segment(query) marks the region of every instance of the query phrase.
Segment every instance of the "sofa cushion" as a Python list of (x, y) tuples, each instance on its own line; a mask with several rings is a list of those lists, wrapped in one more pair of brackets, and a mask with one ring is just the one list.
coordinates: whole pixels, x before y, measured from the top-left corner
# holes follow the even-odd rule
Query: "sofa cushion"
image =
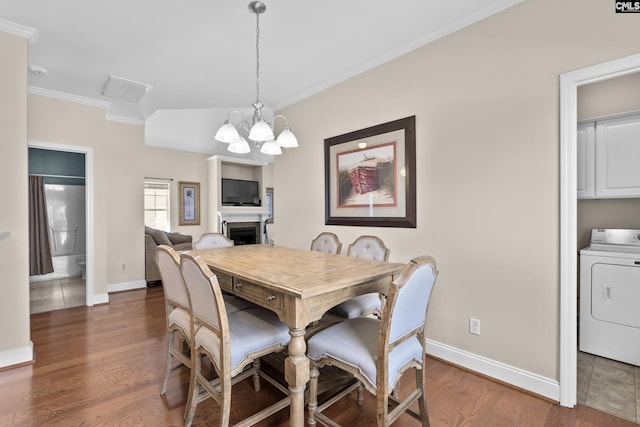
[(179, 251), (193, 250), (193, 246), (192, 243), (188, 242), (184, 243), (181, 243), (175, 244), (172, 246), (174, 250)]
[(166, 245), (171, 246), (172, 244), (171, 240), (169, 239), (164, 231), (151, 228), (147, 227), (145, 227), (145, 233), (150, 235), (156, 243), (158, 245)]
[(186, 235), (178, 233), (172, 232), (170, 233), (165, 233), (167, 237), (171, 242), (172, 246), (173, 245), (188, 243), (192, 243), (192, 239), (193, 239), (191, 235)]

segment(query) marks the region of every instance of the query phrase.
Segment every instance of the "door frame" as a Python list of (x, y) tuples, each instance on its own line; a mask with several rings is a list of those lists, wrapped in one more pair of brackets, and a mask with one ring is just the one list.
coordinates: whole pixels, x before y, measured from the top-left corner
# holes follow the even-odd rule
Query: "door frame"
[(568, 407), (575, 406), (577, 398), (577, 271), (577, 149), (577, 87), (634, 73), (640, 72), (640, 53), (560, 75), (560, 312), (560, 365), (559, 369), (560, 405)]
[(86, 306), (94, 306), (94, 300), (94, 202), (94, 153), (92, 147), (75, 146), (55, 143), (29, 140), (28, 147), (57, 151), (80, 153), (85, 155), (85, 195), (86, 237), (86, 281), (85, 285), (86, 291)]

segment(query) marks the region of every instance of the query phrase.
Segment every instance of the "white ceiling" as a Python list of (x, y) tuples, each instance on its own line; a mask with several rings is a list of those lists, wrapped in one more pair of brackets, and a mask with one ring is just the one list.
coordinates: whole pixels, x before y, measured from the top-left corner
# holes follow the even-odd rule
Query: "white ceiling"
[[(145, 121), (158, 110), (205, 109), (225, 111), (235, 107), (250, 107), (256, 96), (255, 16), (248, 8), (249, 1), (106, 0), (0, 0), (0, 30), (14, 32), (14, 23), (34, 29), (29, 52), (29, 64), (44, 67), (49, 71), (41, 76), (29, 73), (29, 86), (110, 102), (108, 114)], [(276, 109), (284, 107), (391, 59), (523, 1), (518, 0), (401, 0), (372, 2), (336, 0), (316, 2), (301, 0), (266, 0), (267, 11), (260, 16), (260, 82), (261, 102)], [(106, 98), (101, 92), (110, 74), (152, 85), (152, 89), (139, 104)]]

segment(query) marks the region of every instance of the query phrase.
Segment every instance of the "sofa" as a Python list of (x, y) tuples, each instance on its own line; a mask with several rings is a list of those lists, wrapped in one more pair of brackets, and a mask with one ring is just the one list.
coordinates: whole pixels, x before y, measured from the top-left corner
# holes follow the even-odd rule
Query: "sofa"
[(160, 273), (155, 260), (156, 247), (160, 245), (166, 245), (170, 246), (177, 251), (189, 250), (193, 249), (192, 236), (150, 228), (145, 226), (145, 279), (148, 286), (153, 286), (161, 281)]

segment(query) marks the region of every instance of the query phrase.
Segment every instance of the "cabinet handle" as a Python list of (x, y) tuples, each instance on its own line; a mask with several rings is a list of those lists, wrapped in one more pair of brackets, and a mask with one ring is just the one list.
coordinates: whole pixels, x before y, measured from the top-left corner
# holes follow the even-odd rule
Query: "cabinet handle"
[(238, 289), (242, 287), (242, 283), (236, 283), (236, 289)]
[(272, 301), (276, 299), (276, 296), (272, 294), (271, 294), (266, 297), (267, 301)]

